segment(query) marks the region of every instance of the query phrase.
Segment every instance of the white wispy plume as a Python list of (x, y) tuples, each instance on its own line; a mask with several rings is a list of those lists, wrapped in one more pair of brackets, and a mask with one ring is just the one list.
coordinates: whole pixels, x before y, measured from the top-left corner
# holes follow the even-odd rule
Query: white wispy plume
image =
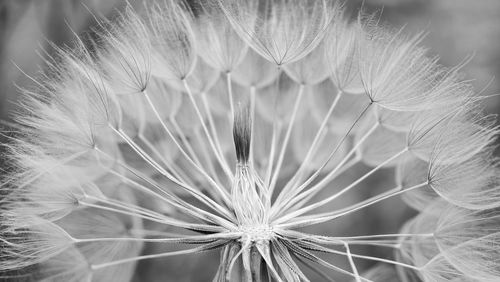
[[(0, 276), (4, 279), (26, 278), (41, 281), (130, 281), (137, 262), (218, 250), (221, 259), (213, 281), (305, 281), (334, 278), (356, 281), (496, 281), (500, 279), (498, 210), (500, 203), (498, 163), (493, 153), (498, 131), (493, 118), (482, 113), (479, 99), (460, 72), (460, 67), (445, 68), (420, 45), (423, 35), (409, 36), (379, 24), (376, 16), (360, 15), (356, 21), (349, 21), (340, 4), (329, 1), (276, 0), (254, 1), (199, 0), (191, 5), (180, 1), (161, 0), (147, 6), (141, 16), (128, 6), (115, 20), (97, 19), (96, 38), (87, 45), (77, 38), (73, 48), (55, 48), (55, 55), (46, 59), (47, 70), (34, 80), (36, 87), (24, 90), (20, 111), (16, 114), (17, 130), (6, 146), (10, 172), (1, 184), (0, 217)], [(398, 197), (419, 214), (391, 234), (363, 234), (344, 226), (335, 231), (343, 236), (318, 234), (308, 226), (319, 226), (328, 231), (336, 228), (333, 222), (344, 220), (356, 212)], [(385, 257), (365, 254), (359, 246), (374, 246), (388, 250)], [(373, 187), (367, 199), (353, 198), (368, 182)], [(370, 183), (372, 175), (384, 175), (386, 181)], [(379, 263), (369, 270), (361, 261)]]

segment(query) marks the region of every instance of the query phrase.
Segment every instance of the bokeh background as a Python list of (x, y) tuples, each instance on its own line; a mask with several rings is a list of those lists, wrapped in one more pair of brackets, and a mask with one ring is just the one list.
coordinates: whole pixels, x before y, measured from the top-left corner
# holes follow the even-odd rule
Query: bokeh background
[[(440, 55), (442, 65), (453, 66), (472, 56), (472, 60), (462, 69), (468, 78), (483, 95), (492, 95), (500, 93), (500, 0), (364, 0), (349, 0), (345, 3), (354, 16), (363, 4), (367, 11), (381, 11), (382, 18), (395, 27), (406, 26), (407, 31), (415, 33), (425, 29), (429, 33), (422, 45), (429, 47), (431, 54)], [(16, 110), (16, 101), (19, 94), (18, 87), (27, 87), (33, 82), (29, 79), (43, 68), (43, 62), (39, 54), (43, 50), (50, 52), (49, 41), (60, 46), (67, 45), (71, 46), (71, 39), (77, 34), (91, 34), (91, 29), (95, 22), (92, 15), (110, 17), (125, 6), (125, 0), (0, 0), (0, 115), (3, 130), (7, 129), (11, 113)], [(210, 253), (189, 258), (173, 258), (155, 262), (140, 262), (135, 281), (209, 281), (213, 276), (217, 262), (217, 256)], [(340, 229), (349, 229), (360, 234), (388, 233), (397, 229), (413, 212), (396, 199), (366, 211), (336, 225)], [(500, 113), (500, 99), (494, 96), (483, 101), (488, 113)], [(385, 180), (379, 177), (371, 180), (370, 184), (376, 187)], [(130, 4), (140, 9), (143, 0), (129, 0)], [(0, 155), (0, 174), (7, 167)], [(358, 196), (365, 197), (378, 191), (368, 189), (365, 195)], [(332, 233), (332, 230), (313, 230), (318, 233)], [(146, 249), (158, 246), (146, 246)], [(372, 252), (383, 252), (378, 249)]]

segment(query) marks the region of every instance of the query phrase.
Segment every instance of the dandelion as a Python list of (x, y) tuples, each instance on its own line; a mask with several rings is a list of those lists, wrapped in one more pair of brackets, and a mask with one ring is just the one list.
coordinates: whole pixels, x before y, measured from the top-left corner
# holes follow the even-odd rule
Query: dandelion
[[(349, 281), (496, 281), (500, 280), (498, 209), (500, 205), (498, 170), (493, 144), (498, 132), (492, 117), (482, 113), (479, 99), (460, 73), (460, 67), (446, 68), (419, 46), (423, 33), (412, 37), (378, 24), (376, 16), (360, 15), (356, 21), (347, 20), (342, 7), (327, 0), (315, 1), (276, 0), (256, 1), (202, 0), (190, 5), (172, 0), (160, 0), (147, 7), (141, 17), (128, 6), (115, 20), (99, 20), (92, 52), (77, 38), (74, 49), (56, 49), (55, 55), (46, 59), (48, 67), (33, 89), (25, 89), (20, 112), (16, 114), (17, 129), (6, 145), (10, 171), (1, 185), (0, 270), (2, 279), (30, 278), (39, 281), (131, 281), (137, 262), (210, 254), (219, 256), (214, 281), (315, 281), (319, 279)], [(354, 215), (375, 205), (382, 206), (396, 197), (419, 213), (393, 233), (362, 234), (346, 225)], [(367, 246), (383, 249), (385, 255), (375, 256), (366, 252)], [(369, 197), (360, 198), (358, 191), (369, 189)], [(374, 175), (382, 176), (383, 181), (370, 181)], [(377, 264), (368, 270), (366, 262)]]

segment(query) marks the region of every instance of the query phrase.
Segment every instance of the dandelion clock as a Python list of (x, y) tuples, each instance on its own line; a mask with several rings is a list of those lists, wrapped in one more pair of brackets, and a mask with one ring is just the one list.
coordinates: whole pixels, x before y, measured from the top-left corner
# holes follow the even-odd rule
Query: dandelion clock
[[(72, 47), (58, 48), (46, 60), (46, 70), (34, 79), (35, 87), (23, 89), (19, 110), (14, 116), (17, 125), (5, 145), (8, 170), (1, 185), (0, 274), (2, 281), (207, 281), (428, 281), (500, 281), (500, 195), (498, 163), (493, 153), (498, 132), (494, 118), (483, 113), (480, 98), (457, 67), (446, 68), (421, 45), (424, 33), (410, 35), (382, 24), (377, 15), (347, 16), (342, 4), (326, 0), (202, 0), (192, 1), (160, 0), (149, 3), (139, 12), (128, 6), (114, 19), (97, 19), (93, 40), (77, 38)], [(373, 207), (413, 215), (404, 222), (382, 217)], [(389, 222), (392, 228), (366, 228)]]

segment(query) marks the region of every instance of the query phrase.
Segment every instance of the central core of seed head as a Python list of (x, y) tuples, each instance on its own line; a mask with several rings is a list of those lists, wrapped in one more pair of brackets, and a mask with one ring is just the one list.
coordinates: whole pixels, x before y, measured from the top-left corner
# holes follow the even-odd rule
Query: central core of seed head
[(270, 241), (274, 235), (273, 228), (267, 225), (244, 225), (239, 227), (239, 231), (243, 233), (243, 235), (240, 240), (240, 241), (245, 242), (253, 242), (253, 243), (257, 242)]
[(251, 168), (246, 164), (237, 163), (236, 170), (231, 191), (232, 204), (234, 212), (236, 216), (238, 226), (252, 226), (252, 227), (264, 225), (267, 223), (266, 202), (265, 192), (260, 185), (257, 185), (256, 180), (256, 176), (252, 168)]

